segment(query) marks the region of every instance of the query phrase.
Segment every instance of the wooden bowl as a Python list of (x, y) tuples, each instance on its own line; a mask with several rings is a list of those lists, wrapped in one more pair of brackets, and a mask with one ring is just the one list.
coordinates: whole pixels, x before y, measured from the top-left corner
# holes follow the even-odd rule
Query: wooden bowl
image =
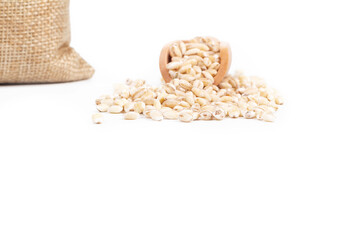
[[(232, 55), (230, 46), (228, 43), (224, 42), (220, 42), (220, 67), (217, 74), (214, 78), (214, 85), (218, 85), (223, 80), (225, 76), (228, 72), (231, 64), (232, 59)], [(169, 63), (171, 59), (170, 52), (170, 46), (175, 42), (171, 42), (171, 43), (165, 45), (162, 50), (160, 55), (159, 64), (161, 73), (163, 78), (166, 83), (170, 82), (172, 79), (167, 68), (166, 67), (168, 63)]]

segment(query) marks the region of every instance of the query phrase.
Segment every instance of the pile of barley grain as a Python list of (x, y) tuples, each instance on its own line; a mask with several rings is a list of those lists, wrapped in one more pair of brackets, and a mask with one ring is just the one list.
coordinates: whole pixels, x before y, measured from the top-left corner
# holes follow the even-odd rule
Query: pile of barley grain
[[(165, 119), (177, 119), (183, 122), (190, 122), (196, 120), (221, 120), (226, 117), (235, 118), (241, 117), (272, 122), (275, 118), (274, 114), (283, 103), (282, 99), (275, 90), (268, 87), (262, 79), (255, 77), (249, 77), (240, 72), (233, 75), (227, 75), (218, 86), (213, 85), (214, 80), (221, 63), (219, 55), (220, 44), (216, 39), (199, 37), (185, 43), (181, 41), (172, 44), (170, 48), (171, 62), (166, 66), (173, 81), (169, 83), (164, 83), (159, 87), (147, 86), (144, 80), (127, 80), (126, 84), (117, 84), (113, 95), (105, 95), (96, 100), (98, 112), (108, 112), (114, 114), (125, 113), (124, 120), (136, 120), (141, 113), (146, 117), (158, 121)], [(102, 123), (102, 114), (93, 114), (94, 123)]]

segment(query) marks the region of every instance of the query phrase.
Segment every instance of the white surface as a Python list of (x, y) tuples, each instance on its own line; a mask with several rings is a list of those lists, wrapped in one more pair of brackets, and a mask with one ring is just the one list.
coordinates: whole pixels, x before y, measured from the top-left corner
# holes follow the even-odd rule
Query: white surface
[[(67, 84), (14, 86), (0, 86), (0, 240), (111, 239), (135, 240), (152, 239), (160, 240), (263, 239), (289, 240), (298, 239), (336, 239), (359, 240), (360, 234), (359, 97), (360, 38), (358, 29), (360, 20), (357, 1), (179, 1), (71, 1), (73, 46), (98, 70), (93, 80)], [(152, 84), (159, 84), (158, 57), (162, 45), (172, 40), (192, 37), (198, 35), (212, 35), (229, 42), (233, 50), (232, 71), (239, 69), (264, 77), (270, 85), (280, 90), (286, 98), (286, 104), (277, 115), (279, 119), (273, 124), (241, 119), (218, 122), (196, 122), (188, 125), (170, 121), (154, 122), (143, 119), (135, 122), (122, 121), (120, 116), (109, 116), (105, 124), (99, 126), (91, 124), (91, 114), (95, 112), (94, 99), (104, 93), (110, 93), (113, 83), (129, 78), (145, 78)]]

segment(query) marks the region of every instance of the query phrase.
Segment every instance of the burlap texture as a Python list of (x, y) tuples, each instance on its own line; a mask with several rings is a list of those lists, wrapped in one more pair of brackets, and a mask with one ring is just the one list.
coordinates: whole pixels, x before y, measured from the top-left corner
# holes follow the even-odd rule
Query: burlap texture
[(70, 42), (69, 0), (0, 0), (0, 83), (35, 83), (64, 82), (88, 79), (93, 75), (94, 71), (92, 67), (88, 64), (69, 46)]

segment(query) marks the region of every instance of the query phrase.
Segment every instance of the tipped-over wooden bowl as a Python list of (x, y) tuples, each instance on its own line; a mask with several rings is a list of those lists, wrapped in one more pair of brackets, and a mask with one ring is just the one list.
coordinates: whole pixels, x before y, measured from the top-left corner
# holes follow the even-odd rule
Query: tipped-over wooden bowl
[[(225, 42), (220, 42), (220, 67), (217, 74), (214, 78), (214, 85), (218, 85), (223, 80), (225, 76), (228, 72), (231, 64), (232, 56), (231, 49), (229, 44)], [(165, 82), (169, 83), (172, 79), (167, 68), (166, 69), (167, 64), (171, 61), (170, 50), (170, 46), (175, 42), (172, 42), (164, 46), (161, 52), (159, 62), (160, 70), (163, 78)]]

